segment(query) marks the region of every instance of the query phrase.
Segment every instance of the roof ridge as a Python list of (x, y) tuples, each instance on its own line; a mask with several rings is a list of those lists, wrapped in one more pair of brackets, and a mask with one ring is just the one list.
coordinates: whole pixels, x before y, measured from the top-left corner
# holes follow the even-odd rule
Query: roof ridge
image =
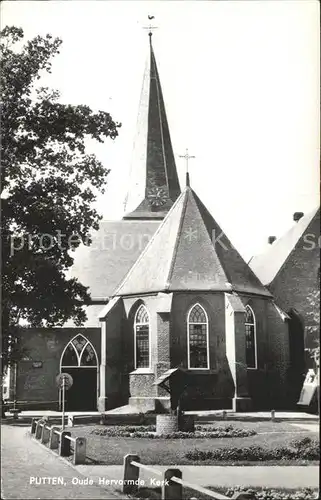
[[(308, 223), (303, 229), (300, 236), (299, 236), (291, 250), (289, 252), (285, 259), (278, 270), (272, 281), (278, 273), (280, 273), (288, 261), (295, 250), (305, 232), (306, 232), (314, 221), (314, 219), (321, 207), (317, 207), (317, 208), (310, 212), (306, 215), (307, 218), (310, 217), (310, 219)], [(290, 228), (284, 235), (285, 236), (290, 233), (290, 231), (296, 228), (300, 221), (300, 220)], [(301, 220), (304, 218), (303, 216)]]
[(159, 226), (147, 244), (145, 248), (140, 255), (117, 288), (113, 293), (112, 296), (113, 296), (117, 295), (118, 291), (125, 285), (136, 268), (147, 252), (149, 248), (153, 242), (155, 238), (159, 233), (161, 229), (165, 224), (168, 220), (170, 215), (175, 208), (178, 204), (182, 197), (184, 193), (184, 191), (177, 199), (174, 203), (162, 222), (161, 222)]
[(272, 245), (266, 245), (265, 249), (250, 258), (248, 264), (256, 276), (261, 280), (265, 287), (267, 287), (273, 282), (276, 277), (286, 265), (293, 254), (296, 250), (302, 238), (314, 223), (318, 216), (320, 209), (318, 206), (304, 216), (284, 232)]
[[(158, 77), (155, 79), (156, 85), (156, 91), (158, 107), (159, 111), (160, 131), (161, 138), (162, 152), (166, 182), (168, 191), (169, 195), (170, 193), (170, 189), (167, 168), (167, 161), (165, 151), (164, 137), (163, 128), (162, 109), (161, 107), (160, 96), (159, 77), (156, 63), (154, 51), (152, 45), (151, 46), (151, 57), (153, 60), (154, 65), (154, 69), (155, 75)], [(147, 189), (147, 184), (146, 187)]]
[(183, 224), (184, 218), (186, 212), (188, 197), (188, 193), (190, 189), (191, 188), (187, 188), (183, 191), (182, 195), (185, 195), (184, 202), (179, 224), (178, 231), (176, 237), (175, 245), (174, 246), (172, 258), (169, 269), (168, 276), (166, 282), (166, 287), (168, 288), (170, 283), (170, 279), (172, 275), (174, 267), (174, 264), (176, 260), (179, 241), (179, 238), (181, 233), (181, 229)]

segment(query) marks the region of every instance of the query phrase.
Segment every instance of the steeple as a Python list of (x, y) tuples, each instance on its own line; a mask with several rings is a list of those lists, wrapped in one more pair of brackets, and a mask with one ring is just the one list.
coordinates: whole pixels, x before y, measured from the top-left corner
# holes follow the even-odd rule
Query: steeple
[(159, 76), (152, 44), (152, 34), (150, 30), (149, 35), (149, 55), (145, 71), (139, 109), (136, 136), (133, 152), (129, 188), (125, 204), (126, 214), (123, 219), (163, 219), (180, 194), (180, 189), (176, 167)]

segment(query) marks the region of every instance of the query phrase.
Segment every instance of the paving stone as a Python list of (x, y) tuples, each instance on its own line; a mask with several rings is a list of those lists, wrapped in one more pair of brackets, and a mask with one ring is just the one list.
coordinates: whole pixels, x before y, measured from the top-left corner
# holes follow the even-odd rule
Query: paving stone
[[(117, 494), (113, 490), (93, 485), (76, 485), (71, 483), (76, 478), (83, 481), (85, 477), (80, 472), (57, 457), (53, 453), (29, 436), (29, 427), (3, 424), (1, 428), (1, 475), (2, 479), (1, 490), (1, 498), (5, 500), (37, 499), (105, 499), (128, 498)], [(45, 484), (37, 485), (32, 483), (34, 477), (41, 478), (49, 478), (46, 482), (53, 481), (53, 478), (63, 478), (64, 484)]]

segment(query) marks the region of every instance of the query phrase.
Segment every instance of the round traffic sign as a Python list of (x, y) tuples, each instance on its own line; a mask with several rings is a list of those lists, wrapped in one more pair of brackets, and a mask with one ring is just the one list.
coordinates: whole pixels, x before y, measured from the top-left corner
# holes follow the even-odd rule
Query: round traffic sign
[(67, 373), (61, 373), (56, 377), (56, 381), (58, 388), (62, 388), (64, 383), (64, 385), (66, 390), (67, 390), (71, 387), (73, 383), (73, 379), (71, 375)]

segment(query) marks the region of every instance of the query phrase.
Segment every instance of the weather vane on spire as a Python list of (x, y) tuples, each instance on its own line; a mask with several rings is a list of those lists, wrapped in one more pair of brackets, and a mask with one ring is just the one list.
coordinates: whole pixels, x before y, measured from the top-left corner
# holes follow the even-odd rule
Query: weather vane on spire
[(186, 151), (185, 155), (179, 155), (180, 158), (184, 158), (186, 161), (186, 186), (188, 186), (190, 185), (189, 178), (189, 160), (191, 159), (195, 159), (195, 156), (189, 155), (188, 150), (186, 147)]
[[(152, 26), (150, 22), (149, 26), (144, 26), (143, 29), (148, 29), (149, 31), (149, 33), (148, 33), (150, 37), (151, 37), (153, 33), (152, 34), (152, 30), (159, 28), (156, 26)], [(151, 15), (148, 15), (149, 22), (150, 21), (152, 20), (155, 19), (155, 16)]]

